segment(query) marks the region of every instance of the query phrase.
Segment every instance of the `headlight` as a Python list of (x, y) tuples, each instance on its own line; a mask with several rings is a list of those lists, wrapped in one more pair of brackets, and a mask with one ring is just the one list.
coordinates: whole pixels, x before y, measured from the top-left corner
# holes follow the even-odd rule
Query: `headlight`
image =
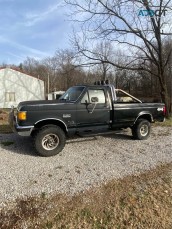
[(26, 120), (27, 116), (26, 114), (28, 113), (25, 111), (19, 111), (17, 114), (18, 121), (19, 120)]

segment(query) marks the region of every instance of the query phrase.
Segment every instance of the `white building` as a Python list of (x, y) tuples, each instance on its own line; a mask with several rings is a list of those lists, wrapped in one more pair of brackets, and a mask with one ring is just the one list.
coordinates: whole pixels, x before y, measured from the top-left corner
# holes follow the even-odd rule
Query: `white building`
[(23, 73), (19, 71), (12, 68), (0, 68), (0, 108), (11, 108), (11, 106), (17, 107), (18, 103), (22, 101), (35, 100), (40, 100), (45, 99), (44, 83), (45, 82), (41, 80), (29, 75)]
[(48, 100), (55, 100), (59, 98), (59, 97), (65, 93), (65, 91), (54, 91), (56, 92), (52, 92), (48, 94)]

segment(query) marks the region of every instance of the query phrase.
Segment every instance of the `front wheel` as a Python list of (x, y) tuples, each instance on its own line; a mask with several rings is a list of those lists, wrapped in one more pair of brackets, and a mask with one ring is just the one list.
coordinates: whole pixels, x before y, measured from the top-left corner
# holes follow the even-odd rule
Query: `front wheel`
[(34, 137), (34, 141), (36, 150), (39, 155), (47, 157), (56, 155), (57, 154), (61, 152), (65, 145), (66, 139), (66, 137), (64, 132), (60, 127), (53, 125), (48, 125), (50, 126), (45, 126), (40, 129)]
[(136, 123), (132, 128), (132, 134), (135, 140), (136, 139), (141, 140), (145, 140), (149, 137), (151, 128), (151, 125), (149, 121), (144, 119), (139, 119)]

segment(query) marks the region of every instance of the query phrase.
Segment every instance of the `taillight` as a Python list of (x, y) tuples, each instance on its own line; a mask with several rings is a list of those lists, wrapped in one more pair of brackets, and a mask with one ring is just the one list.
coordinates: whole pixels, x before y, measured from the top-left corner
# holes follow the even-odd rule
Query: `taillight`
[(166, 113), (166, 107), (164, 105), (163, 110), (163, 114), (165, 117)]

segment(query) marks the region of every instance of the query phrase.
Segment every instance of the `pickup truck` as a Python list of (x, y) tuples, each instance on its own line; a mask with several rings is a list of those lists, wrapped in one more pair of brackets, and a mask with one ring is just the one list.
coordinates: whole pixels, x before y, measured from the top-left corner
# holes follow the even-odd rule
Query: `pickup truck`
[(58, 100), (45, 101), (27, 101), (19, 103), (16, 112), (13, 107), (8, 118), (11, 126), (15, 132), (22, 136), (33, 136), (35, 148), (38, 154), (46, 157), (55, 155), (62, 151), (65, 145), (66, 138), (76, 134), (81, 135), (98, 134), (119, 129), (127, 128), (131, 128), (133, 139), (143, 140), (149, 138), (151, 127), (151, 123), (158, 121), (162, 122), (165, 118), (165, 105), (162, 103), (144, 103), (138, 99), (124, 91), (119, 89), (115, 89), (114, 85), (97, 82), (99, 83), (88, 86), (89, 85), (74, 86), (68, 89)]

